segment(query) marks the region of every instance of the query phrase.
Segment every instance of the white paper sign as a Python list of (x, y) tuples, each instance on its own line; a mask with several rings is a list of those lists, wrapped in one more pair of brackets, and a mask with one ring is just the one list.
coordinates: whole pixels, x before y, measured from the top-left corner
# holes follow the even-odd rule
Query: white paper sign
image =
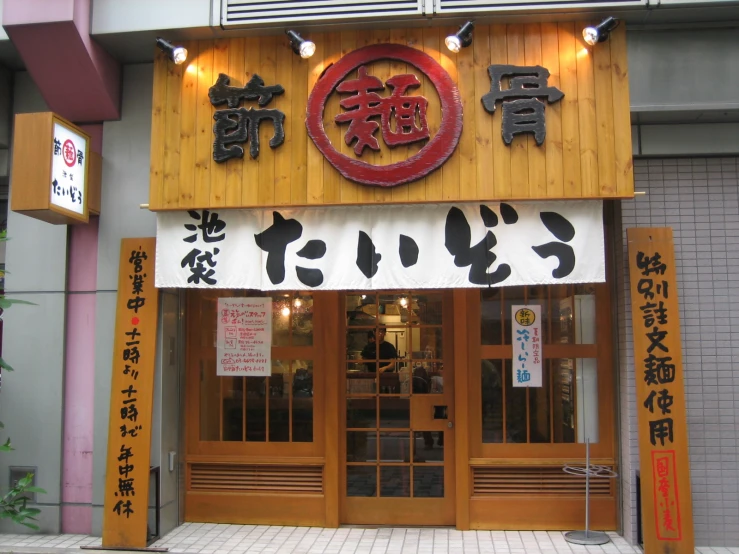
[(512, 305), (511, 310), (513, 353), (512, 374), (512, 387), (542, 387), (542, 362), (541, 305)]
[(86, 190), (86, 177), (85, 173), (87, 146), (87, 140), (84, 136), (77, 134), (58, 122), (54, 122), (54, 143), (53, 147), (50, 200), (53, 205), (83, 215)]
[(271, 339), (272, 335), (271, 314), (271, 298), (240, 298), (218, 298), (217, 347), (217, 376), (271, 376)]
[(157, 247), (156, 286), (182, 288), (190, 287), (271, 290), (339, 290), (451, 288), (605, 282), (605, 268), (602, 201), (583, 201), (347, 206), (283, 209), (181, 211), (157, 213)]

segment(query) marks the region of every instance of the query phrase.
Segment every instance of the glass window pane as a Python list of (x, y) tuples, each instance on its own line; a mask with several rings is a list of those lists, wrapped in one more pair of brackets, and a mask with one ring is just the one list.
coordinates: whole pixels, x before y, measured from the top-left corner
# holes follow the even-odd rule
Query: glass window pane
[(541, 324), (541, 333), (543, 343), (549, 343), (548, 299), (548, 286), (529, 286), (527, 289), (527, 305), (538, 305), (542, 307), (540, 311), (542, 319)]
[(574, 443), (576, 438), (575, 433), (575, 381), (574, 360), (570, 359), (550, 359), (553, 382), (553, 428), (554, 432), (553, 443)]
[(376, 297), (373, 295), (359, 294), (361, 295), (346, 295), (346, 317), (348, 326), (376, 326), (377, 322), (376, 316), (377, 314), (377, 307), (375, 303)]
[(347, 390), (347, 394), (351, 395), (356, 394), (374, 394), (376, 391), (376, 372), (367, 371), (366, 364), (362, 363), (349, 363), (347, 366), (346, 382)]
[(481, 341), (483, 345), (501, 345), (503, 340), (502, 315), (502, 296), (500, 288), (489, 288), (481, 290)]
[(223, 441), (243, 441), (243, 385), (244, 377), (219, 377), (222, 381), (223, 393)]
[(379, 432), (380, 448), (380, 462), (410, 462), (410, 434), (407, 432)]
[(292, 380), (292, 442), (313, 442), (313, 411), (314, 407), (313, 398), (314, 393), (313, 384), (313, 362), (308, 360), (297, 360), (292, 362), (291, 368)]
[(527, 389), (529, 397), (530, 443), (549, 443), (551, 435), (550, 428), (550, 387), (549, 383), (550, 367), (550, 361), (545, 359), (542, 368), (542, 387), (532, 387)]
[(505, 287), (503, 290), (503, 297), (504, 335), (504, 344), (512, 344), (511, 336), (512, 332), (512, 326), (511, 322), (512, 316), (512, 305), (522, 305), (526, 304), (525, 297), (525, 287), (521, 286), (519, 287)]
[(394, 364), (387, 363), (399, 358), (406, 358), (408, 355), (407, 345), (408, 339), (408, 331), (406, 327), (393, 326), (389, 325), (385, 326), (381, 325), (377, 330), (378, 355), (378, 359), (387, 362), (379, 364), (381, 369), (391, 370), (392, 372)]
[(410, 424), (410, 398), (388, 397), (380, 397), (380, 428), (409, 428)]
[(347, 431), (347, 462), (377, 462), (377, 449), (376, 432)]
[[(346, 337), (346, 360), (372, 360), (377, 359), (377, 344), (375, 338), (376, 332), (375, 328), (352, 328), (347, 330)], [(367, 371), (375, 371), (375, 364), (367, 363)]]
[[(221, 383), (220, 378), (216, 374), (216, 359), (215, 348), (212, 348), (212, 354), (206, 358), (206, 350), (201, 350), (203, 357), (202, 364), (203, 368), (200, 374), (200, 440), (205, 441), (220, 441), (220, 408), (221, 396), (220, 389)], [(215, 311), (213, 315), (215, 318)]]
[(506, 442), (511, 443), (527, 443), (527, 438), (526, 388), (512, 386), (513, 378), (513, 372), (512, 365), (510, 360), (506, 360), (505, 365), (506, 369), (505, 388), (506, 422)]
[(414, 295), (412, 298), (412, 303), (411, 307), (412, 311), (411, 323), (416, 323), (424, 325), (442, 325), (443, 303), (441, 294), (424, 294), (422, 295)]
[(291, 298), (291, 294), (287, 293), (272, 293), (272, 346), (289, 346), (290, 342), (290, 332)]
[(313, 343), (313, 300), (312, 296), (303, 294), (296, 294), (292, 301), (292, 311), (291, 315), (292, 325), (292, 346), (311, 346)]
[(385, 497), (410, 497), (410, 466), (380, 466), (380, 496)]
[(413, 497), (427, 497), (440, 498), (444, 497), (444, 468), (431, 466), (425, 467), (414, 466), (413, 471)]
[(347, 428), (377, 428), (376, 411), (376, 399), (372, 397), (370, 398), (361, 398), (347, 399)]
[(503, 366), (502, 360), (490, 360), (482, 359), (481, 364), (481, 386), (482, 408), (482, 443), (503, 443), (503, 380), (504, 376), (502, 372)]
[(442, 328), (424, 327), (419, 329), (413, 328), (411, 333), (414, 339), (412, 342), (412, 359), (439, 360), (443, 359), (442, 334)]
[(577, 442), (583, 443), (587, 440), (592, 443), (599, 442), (598, 390), (597, 367), (597, 360), (592, 358), (575, 359), (576, 391), (577, 405), (576, 409), (577, 417), (576, 425), (577, 433)]
[(413, 433), (413, 446), (414, 450), (413, 459), (414, 463), (439, 462), (444, 462), (444, 431), (418, 431)]
[(376, 496), (377, 484), (377, 471), (376, 466), (347, 466), (347, 496), (354, 497), (372, 497)]
[(597, 328), (596, 321), (596, 299), (593, 285), (576, 285), (574, 297), (574, 338), (576, 344), (596, 344), (596, 339)]
[(268, 379), (269, 394), (270, 398), (269, 403), (269, 442), (287, 442), (290, 440), (289, 433), (290, 429), (289, 416), (289, 411), (290, 401), (289, 397), (290, 387), (290, 365), (288, 361), (272, 360), (272, 374)]
[(551, 331), (552, 343), (572, 344), (574, 341), (574, 299), (571, 285), (555, 285), (550, 287), (550, 294), (551, 298), (550, 305)]
[(246, 381), (246, 440), (254, 442), (262, 442), (266, 441), (266, 377), (245, 377)]

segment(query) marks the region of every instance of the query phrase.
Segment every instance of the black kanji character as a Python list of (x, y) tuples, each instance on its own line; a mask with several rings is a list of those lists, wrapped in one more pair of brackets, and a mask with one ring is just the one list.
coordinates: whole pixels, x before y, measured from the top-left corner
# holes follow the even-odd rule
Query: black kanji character
[(121, 452), (118, 458), (118, 461), (125, 462), (127, 463), (129, 459), (133, 457), (134, 455), (132, 452), (132, 447), (125, 447), (125, 445), (121, 445), (120, 452)]
[(650, 257), (642, 252), (637, 252), (636, 261), (637, 268), (641, 270), (641, 274), (648, 277), (652, 272), (663, 276), (667, 268), (666, 264), (662, 263), (660, 253), (655, 252), (654, 256)]
[(197, 225), (193, 224), (185, 224), (185, 228), (189, 231), (196, 231), (194, 234), (183, 239), (185, 242), (192, 243), (197, 240), (197, 229), (201, 230), (202, 240), (206, 243), (212, 243), (221, 241), (225, 239), (225, 234), (224, 230), (226, 226), (226, 222), (219, 218), (218, 212), (210, 212), (210, 210), (202, 210), (202, 215), (194, 210), (189, 210), (188, 213), (191, 218), (202, 222)]
[(272, 284), (278, 284), (283, 282), (285, 278), (285, 257), (287, 246), (301, 237), (303, 228), (301, 224), (295, 219), (285, 219), (278, 212), (273, 211), (273, 225), (268, 228), (260, 234), (255, 234), (255, 241), (258, 247), (264, 251), (268, 252), (266, 267), (267, 274)]
[(668, 331), (659, 329), (656, 325), (651, 332), (645, 334), (649, 340), (650, 344), (647, 348), (647, 353), (651, 353), (655, 348), (659, 348), (661, 350), (666, 353), (670, 350), (664, 345), (662, 341), (667, 337)]
[(663, 415), (671, 413), (671, 407), (675, 400), (666, 388), (658, 392), (657, 391), (651, 390), (649, 395), (644, 403), (644, 407), (648, 409), (652, 414), (654, 412), (655, 397), (658, 410), (661, 410), (661, 414)]
[(275, 133), (268, 143), (273, 150), (283, 144), (285, 139), (284, 126), (285, 113), (275, 109), (255, 109), (238, 108), (220, 110), (216, 111), (213, 117), (216, 122), (213, 128), (215, 137), (213, 151), (213, 160), (219, 164), (232, 158), (243, 158), (244, 150), (238, 143), (250, 142), (250, 155), (252, 159), (257, 159), (260, 151), (260, 140), (259, 131), (261, 123), (265, 120), (271, 120)]
[(644, 380), (647, 385), (673, 383), (676, 374), (675, 365), (667, 362), (673, 361), (670, 356), (659, 358), (651, 354), (643, 360), (645, 365), (644, 376)]
[(135, 296), (137, 297), (132, 298), (127, 301), (127, 308), (134, 311), (134, 313), (138, 313), (138, 310), (144, 306), (146, 302), (146, 298), (139, 296)]
[[(215, 285), (218, 281), (212, 276), (216, 274), (214, 268), (218, 263), (212, 258), (219, 253), (219, 249), (215, 247), (212, 253), (207, 251), (204, 253), (198, 249), (194, 249), (181, 261), (181, 267), (189, 266), (191, 274), (188, 278), (188, 283), (199, 284), (201, 280), (208, 285)], [(207, 269), (205, 263), (209, 266)]]
[(559, 266), (552, 271), (552, 276), (557, 279), (565, 277), (571, 273), (574, 269), (576, 262), (574, 250), (569, 244), (563, 244), (569, 242), (575, 237), (575, 228), (566, 218), (555, 212), (540, 212), (540, 219), (547, 229), (558, 239), (563, 242), (552, 242), (545, 244), (531, 247), (543, 260), (554, 255), (559, 261)]
[(117, 513), (119, 516), (123, 513), (128, 519), (134, 512), (131, 507), (133, 503), (129, 500), (125, 502), (123, 500), (119, 500), (117, 504), (114, 506), (113, 511)]
[(137, 364), (140, 357), (140, 353), (137, 346), (132, 346), (132, 347), (124, 349), (123, 354), (123, 361), (131, 361), (131, 363)]
[(665, 418), (659, 420), (649, 421), (650, 437), (650, 441), (653, 446), (657, 446), (657, 440), (660, 440), (661, 446), (665, 446), (665, 439), (671, 443), (673, 442), (673, 418)]
[(118, 491), (115, 496), (135, 496), (134, 478), (130, 478), (126, 479), (119, 478)]
[(126, 477), (128, 477), (131, 472), (135, 469), (135, 465), (126, 463), (124, 465), (120, 465), (118, 468), (119, 472), (119, 475)]
[[(133, 422), (137, 422), (138, 411), (135, 404), (132, 404), (128, 406), (123, 406), (120, 410), (121, 415), (121, 419), (127, 419)], [(135, 436), (134, 434), (130, 436)]]
[(146, 274), (136, 274), (132, 275), (129, 275), (129, 277), (132, 281), (132, 290), (131, 294), (135, 295), (139, 295), (143, 293), (144, 278), (146, 277)]
[[(475, 245), (471, 247), (471, 229), (463, 212), (458, 208), (452, 206), (447, 215), (445, 229), (445, 245), (450, 254), (454, 257), (454, 262), (457, 267), (470, 267), (469, 276), (469, 282), (480, 285), (492, 285), (502, 282), (511, 275), (511, 267), (507, 264), (502, 263), (494, 272), (488, 274), (487, 269), (492, 265), (498, 257), (491, 251), (497, 243), (497, 239), (491, 231), (487, 231), (484, 239)], [(498, 223), (497, 216), (486, 206), (480, 205), (480, 213), (486, 228), (495, 227)], [(513, 219), (517, 220), (517, 215), (510, 205), (501, 204), (501, 214), (505, 222)], [(515, 219), (510, 215), (511, 210), (515, 215)], [(507, 206), (505, 215), (503, 206)]]
[(668, 322), (667, 311), (662, 300), (657, 304), (649, 302), (640, 307), (644, 321), (644, 325), (648, 328), (653, 326), (655, 322), (661, 325), (666, 325)]

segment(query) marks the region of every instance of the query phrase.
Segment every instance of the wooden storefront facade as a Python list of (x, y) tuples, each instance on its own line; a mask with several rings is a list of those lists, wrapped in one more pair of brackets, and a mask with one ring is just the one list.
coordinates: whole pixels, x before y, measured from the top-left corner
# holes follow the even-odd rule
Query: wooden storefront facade
[[(608, 281), (596, 283), (437, 289), (263, 291), (239, 289), (186, 289), (185, 519), (191, 521), (327, 526), (346, 524), (409, 525), (453, 525), (460, 529), (580, 529), (585, 519), (584, 480), (563, 472), (564, 464), (584, 464), (584, 437), (590, 437), (592, 462), (618, 471), (611, 300)], [(149, 209), (169, 211), (390, 204), (415, 205), (429, 203), (601, 199), (605, 201), (633, 196), (633, 185), (625, 30), (618, 27), (608, 41), (589, 48), (580, 37), (581, 23), (478, 25), (472, 46), (454, 55), (444, 48), (444, 37), (456, 29), (433, 27), (305, 34), (317, 47), (308, 61), (294, 55), (283, 35), (188, 42), (189, 62), (178, 67), (161, 54), (155, 61)], [(401, 45), (422, 51), (438, 63), (457, 86), (463, 111), (459, 143), (441, 167), (412, 182), (390, 187), (367, 186), (344, 177), (322, 154), (306, 131), (306, 107), (317, 81), (343, 56), (371, 44)], [(260, 153), (224, 163), (213, 162), (215, 107), (208, 93), (220, 74), (228, 75), (231, 86), (244, 87), (256, 74), (266, 86), (280, 85), (285, 89), (267, 106), (284, 113), (284, 142), (272, 149), (273, 125), (259, 127)], [(216, 310), (218, 297), (272, 297), (272, 375), (268, 377), (221, 377), (216, 375)], [(562, 90), (564, 98), (546, 106), (546, 140), (539, 146), (533, 135), (516, 136), (509, 146), (502, 139), (501, 117), (484, 109), (480, 99), (492, 89), (488, 68), (493, 64), (547, 68), (548, 85)], [(512, 335), (512, 305), (541, 305), (543, 385), (535, 389), (511, 386), (515, 339)], [(385, 58), (366, 65), (384, 83), (394, 74), (415, 74), (421, 85), (412, 93), (428, 99), (428, 125), (432, 139), (443, 125), (439, 95), (426, 74), (411, 64)], [(612, 478), (591, 484), (591, 528), (617, 529), (618, 486)], [(382, 143), (378, 151), (365, 152), (361, 160), (376, 166), (394, 164), (418, 154), (421, 144), (388, 147)], [(327, 100), (322, 122), (330, 142), (344, 155), (354, 155), (332, 117), (342, 111), (336, 91)], [(398, 355), (391, 360), (361, 354), (369, 336), (386, 335)], [(603, 217), (606, 237), (612, 229), (608, 217)], [(390, 361), (394, 371), (375, 371)]]

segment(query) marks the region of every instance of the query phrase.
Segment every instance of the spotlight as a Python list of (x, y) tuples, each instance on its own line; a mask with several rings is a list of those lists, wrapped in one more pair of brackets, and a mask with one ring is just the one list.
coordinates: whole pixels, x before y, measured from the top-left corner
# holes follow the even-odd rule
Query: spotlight
[(445, 43), (448, 49), (454, 53), (458, 53), (462, 48), (470, 46), (472, 43), (472, 32), (474, 28), (472, 21), (468, 21), (462, 25), (456, 34), (447, 36), (445, 39)]
[(159, 48), (168, 55), (168, 56), (175, 64), (179, 65), (185, 62), (188, 54), (187, 49), (181, 46), (175, 46), (171, 43), (161, 37), (157, 37), (156, 43)]
[(290, 39), (290, 44), (293, 51), (305, 59), (310, 58), (315, 53), (316, 45), (311, 41), (303, 39), (299, 34), (292, 30), (287, 30), (286, 33)]
[(280, 313), (281, 313), (282, 316), (286, 317), (290, 315), (290, 308), (287, 306), (286, 306), (282, 308)]
[(619, 25), (620, 21), (613, 17), (609, 16), (595, 27), (586, 27), (583, 31), (583, 37), (586, 43), (592, 46), (600, 42), (606, 41), (609, 37), (609, 33), (615, 29)]

